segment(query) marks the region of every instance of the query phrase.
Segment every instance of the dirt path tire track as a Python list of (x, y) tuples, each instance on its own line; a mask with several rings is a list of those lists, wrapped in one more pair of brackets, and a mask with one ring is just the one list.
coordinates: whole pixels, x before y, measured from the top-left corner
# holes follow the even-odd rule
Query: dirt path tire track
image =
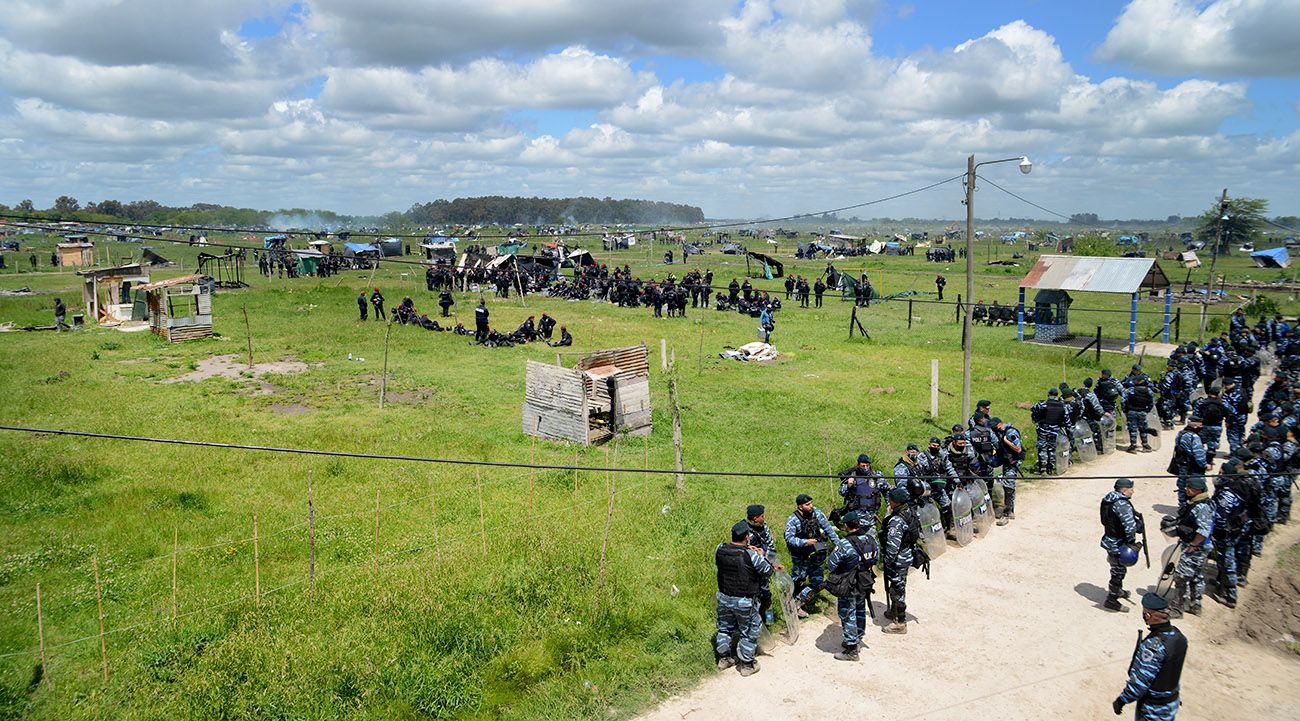
[[(1173, 478), (1137, 480), (1134, 501), (1151, 528), (1153, 569), (1140, 564), (1129, 572), (1126, 587), (1135, 592), (1125, 614), (1101, 609), (1108, 575), (1097, 512), (1100, 499), (1114, 484), (1108, 480), (1070, 480), (1076, 475), (1163, 475), (1173, 449), (1170, 435), (1159, 452), (1133, 455), (1119, 452), (1074, 468), (1061, 479), (1022, 487), (1017, 504), (1017, 520), (964, 548), (952, 547), (934, 563), (932, 581), (913, 571), (908, 582), (909, 634), (901, 636), (884, 635), (878, 627), (867, 629), (859, 664), (832, 660), (841, 640), (838, 621), (819, 615), (806, 619), (796, 646), (779, 645), (760, 659), (761, 673), (745, 679), (731, 670), (708, 678), (687, 695), (675, 697), (639, 718), (643, 721), (732, 718), (738, 713), (766, 718), (826, 721), (850, 712), (897, 721), (912, 719), (1112, 719), (1111, 701), (1122, 689), (1137, 630), (1145, 629), (1136, 599), (1159, 578), (1159, 554), (1169, 544), (1158, 532), (1158, 521), (1176, 505)], [(1238, 610), (1229, 610), (1206, 598), (1204, 615), (1175, 621), (1191, 641), (1183, 678), (1181, 719), (1238, 719), (1292, 721), (1300, 717), (1300, 661), (1235, 638), (1233, 630), (1255, 587), (1246, 587)], [(1275, 565), (1277, 553), (1300, 539), (1300, 523), (1276, 527), (1252, 573), (1260, 582)]]

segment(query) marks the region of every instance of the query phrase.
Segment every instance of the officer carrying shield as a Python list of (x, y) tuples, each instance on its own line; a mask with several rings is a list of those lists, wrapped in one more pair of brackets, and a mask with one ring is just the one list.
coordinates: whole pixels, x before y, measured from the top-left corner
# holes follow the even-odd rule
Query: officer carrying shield
[(888, 495), (889, 512), (884, 521), (881, 550), (889, 603), (885, 616), (892, 623), (882, 631), (892, 634), (906, 634), (906, 584), (908, 572), (913, 564), (914, 548), (919, 537), (919, 523), (910, 507), (910, 495), (907, 489), (899, 487), (890, 491)]
[(1036, 447), (1038, 454), (1038, 473), (1042, 475), (1056, 475), (1056, 465), (1057, 439), (1062, 432), (1066, 417), (1065, 404), (1058, 398), (1059, 390), (1055, 387), (1047, 389), (1047, 399), (1034, 404), (1031, 408), (1031, 419), (1036, 423)]
[(1016, 481), (1020, 471), (1020, 465), (1026, 454), (1021, 434), (1011, 423), (999, 418), (992, 418), (989, 422), (993, 429), (997, 440), (995, 459), (999, 472), (995, 482), (1003, 488), (1004, 502), (1001, 517), (998, 521), (998, 525), (1005, 525), (1015, 518)]
[(1107, 551), (1107, 560), (1110, 567), (1110, 577), (1108, 585), (1108, 594), (1103, 604), (1104, 608), (1113, 611), (1122, 611), (1124, 607), (1119, 603), (1119, 599), (1128, 599), (1131, 594), (1123, 586), (1127, 568), (1136, 564), (1138, 556), (1136, 537), (1138, 530), (1137, 516), (1131, 501), (1134, 490), (1133, 480), (1119, 477), (1114, 484), (1114, 489), (1103, 497), (1100, 508), (1100, 519), (1105, 532), (1099, 545)]
[(792, 576), (795, 599), (801, 606), (798, 613), (800, 618), (808, 617), (809, 609), (824, 584), (825, 571), (824, 564), (832, 545), (838, 543), (839, 537), (833, 526), (820, 509), (814, 507), (812, 496), (800, 493), (796, 498), (796, 509), (787, 519), (784, 535), (792, 560)]
[[(784, 566), (780, 561), (770, 529), (765, 522), (765, 507), (761, 504), (752, 504), (747, 507), (746, 515), (750, 530), (750, 544), (759, 548), (763, 549), (765, 557), (776, 571), (784, 570)], [(772, 601), (770, 578), (765, 578), (759, 595), (760, 601), (760, 615), (764, 622), (769, 624), (774, 622), (774, 616), (771, 611)]]
[(1149, 592), (1142, 597), (1143, 619), (1151, 631), (1144, 639), (1140, 637), (1128, 670), (1128, 681), (1122, 692), (1112, 703), (1114, 714), (1121, 715), (1125, 704), (1136, 703), (1135, 717), (1136, 721), (1174, 721), (1180, 704), (1179, 695), (1181, 671), (1188, 647), (1187, 639), (1178, 629), (1170, 624), (1169, 603), (1162, 596)]

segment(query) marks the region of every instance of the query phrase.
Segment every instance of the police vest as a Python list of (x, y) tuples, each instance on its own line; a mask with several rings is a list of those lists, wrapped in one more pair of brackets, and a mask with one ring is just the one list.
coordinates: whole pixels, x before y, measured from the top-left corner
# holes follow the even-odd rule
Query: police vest
[(1104, 528), (1104, 536), (1124, 540), (1126, 536), (1122, 521), (1114, 507), (1121, 502), (1132, 506), (1131, 501), (1125, 497), (1108, 501), (1104, 496), (1100, 506), (1100, 520)]
[(1181, 673), (1187, 649), (1187, 641), (1184, 635), (1176, 628), (1167, 623), (1153, 628), (1150, 637), (1158, 639), (1164, 648), (1164, 657), (1162, 665), (1149, 687), (1150, 691), (1161, 694), (1159, 701), (1169, 701), (1177, 698)]
[(1216, 398), (1208, 398), (1200, 405), (1200, 412), (1204, 425), (1209, 426), (1218, 426), (1222, 424), (1226, 416), (1226, 409), (1220, 399)]
[(994, 449), (994, 437), (992, 431), (985, 426), (976, 425), (971, 428), (970, 433), (971, 442), (978, 453), (991, 453)]
[[(797, 538), (806, 539), (821, 540), (826, 537), (816, 516), (815, 512), (806, 518), (796, 510), (796, 515), (799, 519), (799, 527), (795, 534)], [(812, 553), (814, 549), (810, 546), (790, 547), (790, 552), (794, 555), (807, 555)]]
[(1135, 386), (1125, 404), (1126, 409), (1135, 411), (1146, 412), (1151, 410), (1154, 402), (1154, 398), (1150, 389), (1145, 385)]
[(851, 493), (846, 497), (846, 510), (860, 510), (870, 512), (873, 517), (870, 522), (873, 526), (875, 512), (879, 507), (883, 481), (875, 476), (849, 476), (855, 480)]
[(1060, 426), (1064, 423), (1066, 415), (1066, 411), (1064, 403), (1058, 399), (1049, 398), (1042, 404), (1037, 422), (1043, 425), (1052, 426)]
[(747, 548), (733, 544), (724, 544), (718, 547), (715, 556), (719, 592), (729, 596), (740, 597), (755, 597), (760, 593), (761, 587), (760, 575), (754, 566)]

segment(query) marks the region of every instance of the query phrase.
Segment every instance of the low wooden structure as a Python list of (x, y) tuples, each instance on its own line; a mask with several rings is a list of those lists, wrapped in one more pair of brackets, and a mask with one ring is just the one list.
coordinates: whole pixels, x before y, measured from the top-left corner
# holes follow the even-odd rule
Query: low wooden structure
[(582, 357), (574, 368), (528, 361), (522, 419), (523, 431), (527, 434), (554, 440), (567, 440), (587, 445), (609, 439), (623, 429), (631, 435), (648, 435), (652, 428), (647, 347), (639, 346), (596, 351)]
[(82, 297), (84, 305), (89, 315), (97, 322), (121, 322), (131, 320), (133, 305), (131, 297), (131, 288), (133, 284), (147, 284), (150, 279), (149, 273), (139, 263), (109, 268), (96, 268), (77, 272), (83, 279)]
[(85, 266), (90, 266), (94, 264), (94, 244), (85, 236), (66, 236), (64, 241), (56, 244), (57, 253), (60, 266), (64, 267)]
[(201, 274), (193, 274), (136, 287), (137, 299), (143, 294), (147, 319), (152, 331), (171, 342), (206, 338), (212, 336), (212, 291), (214, 284), (209, 277)]

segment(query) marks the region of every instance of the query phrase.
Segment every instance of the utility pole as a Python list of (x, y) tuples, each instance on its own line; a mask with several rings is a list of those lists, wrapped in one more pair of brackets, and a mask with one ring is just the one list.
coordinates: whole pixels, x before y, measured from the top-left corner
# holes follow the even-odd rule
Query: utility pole
[(1222, 192), (1219, 205), (1220, 213), (1211, 259), (1211, 264), (1207, 281), (1206, 298), (1207, 303), (1213, 290), (1215, 264), (1220, 251), (1224, 244), (1224, 234), (1226, 230), (1227, 213), (1228, 209), (1227, 190), (1225, 187)]
[(972, 339), (972, 318), (969, 308), (974, 296), (973, 253), (973, 226), (974, 220), (973, 201), (976, 181), (975, 158), (973, 154), (968, 157), (968, 165), (965, 182), (966, 228), (965, 248), (966, 254), (966, 305), (963, 320), (963, 361), (962, 418), (969, 418), (971, 410)]

